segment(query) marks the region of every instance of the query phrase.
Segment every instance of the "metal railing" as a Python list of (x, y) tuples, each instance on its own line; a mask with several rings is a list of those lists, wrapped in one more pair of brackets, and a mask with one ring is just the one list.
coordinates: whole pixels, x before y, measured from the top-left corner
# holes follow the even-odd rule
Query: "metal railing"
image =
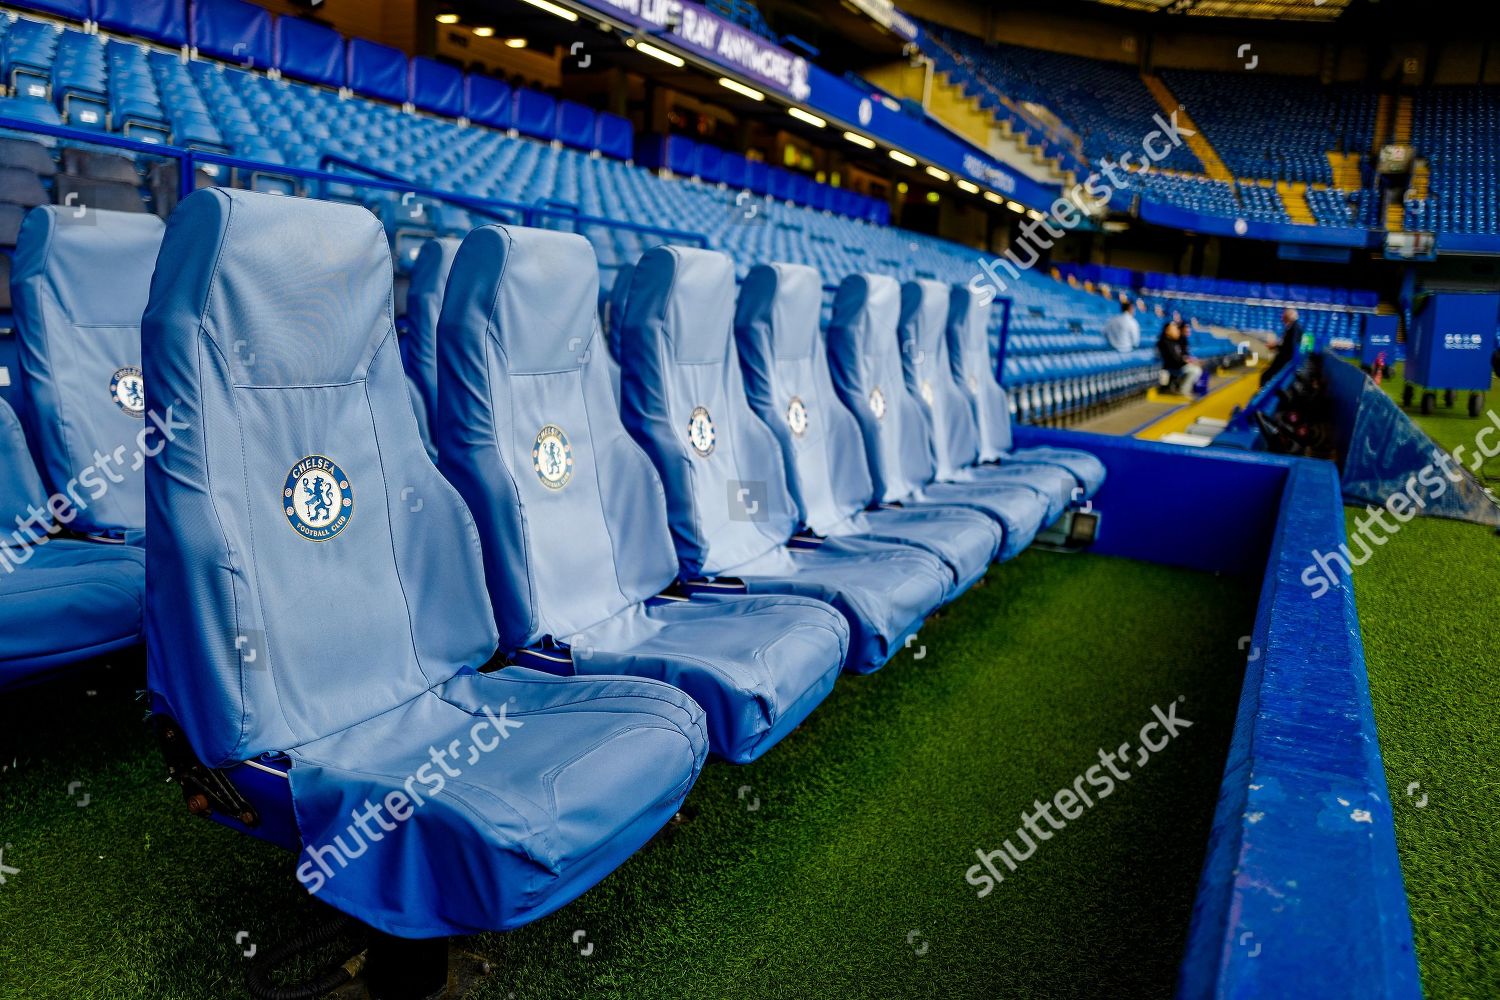
[[(451, 203), (485, 217), (514, 220), (518, 225), (542, 226), (551, 221), (566, 221), (579, 234), (588, 226), (661, 238), (665, 242), (706, 248), (708, 238), (701, 233), (586, 214), (571, 204), (548, 200), (529, 205), (422, 185), (388, 171), (333, 154), (323, 155), (319, 169), (256, 160), (207, 150), (141, 141), (112, 133), (91, 131), (0, 114), (0, 130), (48, 137), (82, 145), (111, 149), (177, 163), (177, 193), (180, 200), (198, 189), (198, 171), (206, 166), (247, 172), (253, 176), (272, 176), (325, 184), (338, 183)], [(330, 163), (361, 172), (363, 176), (320, 169)]]

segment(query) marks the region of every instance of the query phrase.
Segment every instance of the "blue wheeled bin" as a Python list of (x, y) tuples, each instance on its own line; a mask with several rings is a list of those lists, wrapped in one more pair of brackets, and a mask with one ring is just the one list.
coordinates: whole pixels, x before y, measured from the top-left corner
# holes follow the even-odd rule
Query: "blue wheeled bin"
[(1373, 373), (1379, 368), (1383, 374), (1388, 374), (1392, 369), (1396, 360), (1396, 343), (1399, 315), (1364, 314), (1363, 319), (1363, 332), (1360, 353), (1360, 362), (1365, 371)]
[(1445, 405), (1453, 407), (1456, 392), (1469, 391), (1468, 413), (1475, 418), (1483, 411), (1484, 393), (1489, 389), (1492, 377), (1491, 360), (1500, 314), (1500, 293), (1441, 292), (1425, 294), (1416, 303), (1407, 352), (1403, 404), (1410, 405), (1415, 394), (1414, 384), (1423, 388), (1419, 411), (1426, 415), (1434, 411), (1439, 390), (1443, 393)]

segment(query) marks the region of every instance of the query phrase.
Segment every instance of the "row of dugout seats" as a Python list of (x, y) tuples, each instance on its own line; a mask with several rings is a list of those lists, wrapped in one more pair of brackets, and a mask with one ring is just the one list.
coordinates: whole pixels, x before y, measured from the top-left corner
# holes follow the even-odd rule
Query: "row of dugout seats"
[[(323, 900), (392, 935), (417, 938), (512, 928), (563, 906), (618, 865), (676, 813), (710, 751), (739, 763), (759, 757), (822, 703), (841, 671), (868, 673), (890, 660), (929, 615), (1101, 486), (1106, 471), (1091, 454), (1060, 449), (1012, 450), (1007, 408), (989, 362), (986, 308), (966, 289), (860, 273), (840, 284), (826, 336), (818, 324), (822, 279), (805, 265), (758, 265), (736, 295), (732, 262), (716, 251), (658, 246), (633, 268), (618, 325), (618, 399), (596, 307), (598, 266), (586, 239), (549, 230), (488, 226), (472, 231), (454, 251), (436, 310), (429, 458), (393, 318), (391, 251), (378, 219), (356, 206), (213, 188), (185, 199), (164, 227), (152, 216), (37, 208), (22, 227), (22, 334), (25, 395), (50, 488), (74, 504), (46, 505), (15, 421), (0, 408), (11, 506), (54, 510), (46, 536), (6, 546), (4, 680), (63, 661), (79, 650), (23, 646), (79, 641), (71, 619), (109, 618), (131, 642), (142, 630), (140, 542), (152, 565), (143, 605), (149, 680), (158, 727), (197, 812), (301, 852), (298, 878)], [(139, 462), (121, 461), (102, 498), (121, 498), (122, 545), (82, 531), (115, 519), (77, 494), (78, 468), (133, 432)], [(392, 800), (400, 824), (354, 849), (354, 808)], [(441, 796), (423, 797), (435, 747), (455, 748)], [(64, 562), (93, 588), (54, 593), (53, 563)]]

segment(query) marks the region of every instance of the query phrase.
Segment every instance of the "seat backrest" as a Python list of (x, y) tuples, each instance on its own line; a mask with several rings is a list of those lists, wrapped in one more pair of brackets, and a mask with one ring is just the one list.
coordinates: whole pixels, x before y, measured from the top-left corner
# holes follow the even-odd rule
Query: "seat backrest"
[(53, 491), (71, 497), (73, 513), (69, 528), (91, 534), (139, 531), (146, 525), (140, 436), (155, 423), (147, 411), (146, 385), (142, 375), (142, 317), (164, 227), (156, 216), (43, 206), (29, 212), (22, 226), (12, 272), (12, 299), (19, 344), (23, 391), (45, 478)]
[(465, 498), (481, 531), (488, 583), (504, 649), (515, 649), (552, 637), (562, 640), (666, 589), (677, 576), (663, 489), (650, 461), (625, 430), (614, 401), (596, 308), (598, 270), (591, 244), (580, 235), (532, 228), (486, 226), (469, 233), (455, 259), (439, 326), (439, 405), (434, 421), (442, 471)]
[(628, 263), (620, 265), (616, 272), (614, 283), (611, 287), (607, 301), (606, 334), (609, 355), (618, 362), (620, 355), (620, 347), (629, 288), (633, 275), (635, 264)]
[(948, 479), (961, 469), (974, 464), (978, 457), (978, 434), (971, 405), (955, 383), (947, 353), (947, 327), (949, 308), (949, 285), (928, 279), (904, 282), (901, 292), (901, 316), (899, 333), (903, 369), (907, 386), (927, 415), (937, 479)]
[(174, 400), (176, 430), (147, 465), (147, 556), (152, 575), (145, 608), (150, 686), (206, 764), (214, 766), (305, 743), (388, 711), (493, 654), (497, 640), (484, 586), (478, 534), (463, 502), (426, 457), (412, 413), (393, 326), (391, 254), (379, 222), (364, 208), (235, 190), (207, 189), (185, 198), (169, 222), (144, 320), (145, 364), (156, 398)]
[(622, 411), (625, 425), (652, 459), (665, 484), (670, 525), (684, 577), (730, 575), (738, 567), (786, 543), (800, 520), (788, 490), (777, 439), (747, 404), (733, 339), (735, 291), (733, 262), (724, 254), (704, 249), (663, 246), (648, 251), (637, 265), (630, 287), (622, 339)]
[(819, 271), (806, 265), (778, 263), (753, 267), (742, 284), (735, 321), (736, 342), (749, 403), (779, 440), (785, 461), (788, 485), (804, 524), (819, 534), (830, 534), (837, 525), (870, 505), (874, 488), (867, 465), (860, 427), (835, 393), (828, 367), (828, 356), (819, 326), (823, 281)]
[(461, 241), (454, 238), (434, 238), (423, 242), (411, 271), (407, 299), (407, 331), (400, 341), (401, 355), (407, 375), (415, 387), (430, 422), (437, 406), (437, 347), (438, 324), (448, 278)]
[(960, 389), (970, 400), (975, 415), (980, 461), (987, 462), (997, 461), (1013, 447), (1007, 396), (997, 381), (989, 343), (989, 324), (991, 306), (964, 284), (954, 284), (950, 292), (950, 305), (947, 326), (947, 346), (952, 374)]
[(28, 544), (37, 539), (52, 521), (48, 515), (45, 524), (37, 525), (38, 531), (29, 533), (17, 530), (18, 526), (34, 517), (33, 511), (44, 511), (47, 507), (45, 490), (31, 458), (20, 421), (8, 403), (0, 398), (0, 526), (0, 547)]
[(869, 471), (875, 486), (875, 500), (882, 502), (899, 502), (932, 480), (934, 468), (926, 416), (906, 387), (897, 330), (900, 316), (900, 286), (893, 278), (875, 274), (857, 274), (846, 277), (837, 290), (828, 332), (828, 354), (835, 389), (861, 428)]

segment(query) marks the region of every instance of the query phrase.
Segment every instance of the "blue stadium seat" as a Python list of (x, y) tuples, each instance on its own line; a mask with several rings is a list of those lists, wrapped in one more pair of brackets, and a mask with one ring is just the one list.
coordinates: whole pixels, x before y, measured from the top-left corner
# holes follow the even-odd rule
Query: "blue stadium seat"
[(562, 672), (589, 675), (616, 673), (655, 678), (684, 690), (706, 711), (712, 751), (736, 762), (753, 761), (799, 724), (831, 691), (847, 651), (850, 630), (840, 614), (823, 602), (792, 596), (707, 595), (684, 600), (657, 600), (678, 578), (660, 480), (649, 460), (624, 430), (607, 378), (596, 310), (597, 268), (589, 243), (577, 235), (539, 229), (484, 227), (468, 235), (454, 264), (438, 337), (441, 390), (434, 426), (442, 457), (440, 468), (467, 502), (479, 527), (490, 589), (503, 648), (531, 650), (540, 661), (562, 660)]
[(449, 275), (461, 241), (455, 238), (430, 239), (422, 244), (412, 269), (407, 296), (407, 318), (399, 344), (418, 422), (428, 453), (436, 462), (437, 454), (430, 423), (436, 411), (438, 385), (436, 348), (439, 316)]
[[(186, 428), (148, 464), (147, 493), (153, 523), (182, 529), (153, 531), (148, 540), (153, 585), (146, 606), (149, 683), (163, 727), (179, 730), (202, 765), (225, 769), (256, 758), (261, 770), (285, 772), (284, 797), (295, 805), (299, 880), (318, 898), (387, 933), (414, 939), (513, 928), (557, 909), (598, 881), (660, 829), (675, 814), (707, 755), (702, 712), (685, 693), (646, 679), (558, 677), (519, 667), (480, 673), (497, 648), (474, 521), (421, 449), (394, 338), (391, 256), (379, 223), (362, 208), (213, 188), (185, 198), (169, 222), (145, 323), (146, 362), (162, 398), (180, 399)], [(381, 836), (362, 836), (349, 813), (381, 803), (394, 819)]]
[(931, 436), (937, 479), (941, 482), (997, 483), (1034, 489), (1049, 501), (1045, 522), (1049, 524), (1065, 511), (1072, 499), (1075, 483), (1072, 475), (1056, 467), (1020, 465), (979, 465), (979, 439), (973, 408), (952, 377), (947, 344), (950, 286), (927, 278), (903, 283), (900, 333), (902, 362), (907, 387), (925, 411)]
[(785, 458), (788, 485), (804, 525), (823, 537), (866, 537), (922, 548), (943, 560), (953, 578), (949, 601), (982, 577), (1001, 546), (1002, 530), (994, 521), (977, 511), (956, 507), (873, 508), (873, 490), (858, 425), (835, 395), (818, 321), (822, 296), (821, 277), (814, 268), (795, 264), (774, 264), (754, 266), (742, 285), (735, 321), (736, 339), (747, 396), (754, 410), (776, 435)]
[(168, 409), (148, 415), (141, 355), (141, 320), (163, 231), (162, 221), (153, 215), (42, 206), (29, 213), (22, 226), (12, 277), (14, 311), (19, 339), (22, 383), (46, 479), (52, 491), (73, 497), (72, 531), (115, 539), (137, 540), (146, 528), (141, 454), (173, 423)]
[(1073, 477), (1075, 488), (1081, 490), (1083, 498), (1092, 498), (1104, 481), (1106, 470), (1097, 457), (1076, 449), (1044, 448), (1013, 450), (1009, 404), (1004, 391), (994, 378), (994, 366), (989, 347), (988, 323), (991, 307), (964, 284), (952, 285), (947, 326), (947, 347), (952, 374), (960, 392), (968, 396), (974, 412), (980, 462), (1017, 466), (1037, 464), (1062, 467)]
[(808, 548), (789, 545), (801, 519), (787, 490), (783, 461), (776, 438), (749, 407), (733, 343), (734, 271), (730, 258), (715, 251), (666, 246), (647, 251), (633, 273), (624, 327), (621, 395), (625, 424), (653, 460), (665, 484), (669, 517), (683, 578), (756, 593), (792, 593), (827, 601), (844, 614), (853, 633), (846, 669), (867, 673), (885, 664), (940, 603), (949, 586), (949, 572), (939, 559), (919, 550), (865, 539), (833, 538)]
[(901, 290), (896, 280), (882, 275), (860, 274), (847, 277), (837, 289), (828, 334), (829, 358), (836, 390), (861, 427), (878, 503), (946, 503), (979, 509), (1000, 523), (1005, 532), (1000, 558), (1009, 559), (1024, 549), (1046, 523), (1049, 512), (1048, 497), (1026, 485), (947, 482), (935, 481), (932, 433), (927, 414), (906, 384), (898, 331)]
[(141, 613), (144, 591), (144, 553), (128, 545), (102, 545), (54, 535), (61, 526), (47, 513), (48, 498), (28, 451), (19, 420), (9, 405), (0, 399), (0, 515), (8, 529), (0, 538), (0, 691), (48, 675), (56, 669), (133, 645), (141, 640)]

